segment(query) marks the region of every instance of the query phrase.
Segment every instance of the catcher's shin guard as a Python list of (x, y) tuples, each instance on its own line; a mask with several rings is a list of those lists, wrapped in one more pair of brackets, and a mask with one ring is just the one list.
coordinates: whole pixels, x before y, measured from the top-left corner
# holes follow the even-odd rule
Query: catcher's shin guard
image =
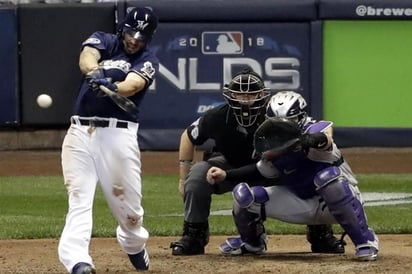
[(335, 253), (339, 254), (345, 252), (345, 248), (346, 242), (342, 239), (337, 239), (333, 234), (332, 225), (307, 225), (307, 232), (306, 236), (308, 241), (311, 245), (311, 249), (313, 253)]
[(247, 183), (239, 183), (232, 191), (234, 199), (233, 214), (234, 220), (241, 239), (244, 242), (245, 246), (257, 247), (261, 248), (263, 246), (266, 251), (266, 243), (265, 230), (263, 222), (266, 220), (265, 204), (269, 199), (266, 190), (260, 186), (250, 188)]
[(353, 193), (346, 178), (342, 176), (339, 167), (331, 167), (319, 172), (315, 178), (315, 185), (316, 183), (318, 193), (322, 196), (331, 213), (349, 236), (354, 244), (358, 247), (373, 249), (372, 256), (376, 260), (378, 249), (379, 251), (377, 236), (368, 228), (367, 219), (362, 204)]
[[(246, 208), (242, 208), (235, 204), (233, 211), (233, 215), (235, 223), (241, 239), (244, 243), (251, 246), (258, 247), (264, 245), (266, 248), (266, 241), (262, 240), (267, 238), (263, 235), (265, 235), (264, 218), (262, 218), (262, 214), (251, 212)], [(264, 205), (262, 205), (262, 210), (264, 213)]]
[(209, 227), (208, 223), (190, 223), (185, 221), (184, 224), (183, 233), (182, 237), (179, 241), (173, 242), (169, 245), (172, 250), (172, 255), (198, 255), (206, 253), (204, 247), (208, 244), (209, 240)]

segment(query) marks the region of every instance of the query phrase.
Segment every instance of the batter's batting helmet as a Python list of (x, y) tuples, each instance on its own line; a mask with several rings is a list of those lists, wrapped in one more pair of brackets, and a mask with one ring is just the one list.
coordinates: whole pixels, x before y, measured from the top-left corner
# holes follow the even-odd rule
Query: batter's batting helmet
[(280, 91), (271, 97), (267, 107), (266, 114), (267, 117), (275, 117), (284, 118), (292, 120), (302, 126), (307, 116), (306, 108), (307, 104), (304, 98), (299, 94), (293, 91)]
[(263, 81), (259, 75), (250, 69), (245, 69), (234, 76), (230, 83), (223, 88), (223, 95), (226, 99), (229, 105), (233, 110), (237, 121), (241, 126), (248, 127), (254, 124), (257, 118), (265, 108), (269, 94), (269, 89), (265, 87)]
[(128, 33), (134, 38), (143, 42), (148, 43), (150, 42), (157, 28), (158, 20), (156, 16), (150, 8), (144, 7), (145, 8), (136, 7), (131, 10), (126, 16), (124, 20), (118, 24), (117, 32), (119, 36), (123, 39), (124, 33)]
[(286, 152), (293, 150), (300, 142), (301, 131), (297, 123), (287, 119), (283, 118), (268, 118), (259, 126), (254, 135), (254, 157), (258, 157), (269, 160), (274, 158)]

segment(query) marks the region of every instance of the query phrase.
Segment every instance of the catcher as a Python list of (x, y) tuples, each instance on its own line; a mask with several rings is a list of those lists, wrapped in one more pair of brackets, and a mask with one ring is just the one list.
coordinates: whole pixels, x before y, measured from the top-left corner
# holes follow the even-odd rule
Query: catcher
[(317, 122), (313, 118), (309, 117), (304, 109), (306, 105), (304, 98), (298, 93), (289, 91), (277, 93), (271, 99), (266, 112), (268, 118), (256, 131), (254, 137), (255, 156), (261, 160), (256, 164), (226, 171), (213, 167), (208, 171), (207, 177), (210, 184), (216, 184), (223, 180), (240, 180), (254, 173), (258, 173), (267, 178), (278, 178), (281, 185), (268, 187), (256, 186), (251, 188), (248, 184), (243, 182), (236, 185), (233, 191), (234, 203), (233, 214), (240, 238), (229, 238), (220, 247), (221, 253), (236, 255), (247, 253), (259, 254), (265, 252), (267, 243), (264, 225), (264, 220), (268, 217), (291, 223), (302, 224), (340, 224), (345, 232), (343, 236), (347, 233), (355, 246), (355, 257), (360, 260), (369, 261), (376, 260), (378, 256), (379, 244), (378, 238), (368, 226), (362, 198), (354, 175), (332, 138), (332, 122), (324, 121)]

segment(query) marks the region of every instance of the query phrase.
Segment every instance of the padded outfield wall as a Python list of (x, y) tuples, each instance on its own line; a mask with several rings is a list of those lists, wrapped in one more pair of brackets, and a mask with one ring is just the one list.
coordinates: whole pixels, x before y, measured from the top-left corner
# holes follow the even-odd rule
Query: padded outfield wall
[[(11, 37), (0, 44), (0, 56), (9, 57), (0, 66), (0, 71), (14, 74), (7, 77), (17, 82), (0, 89), (9, 101), (0, 102), (0, 123), (5, 131), (11, 125), (21, 131), (26, 128), (63, 129), (67, 127), (80, 79), (76, 61), (81, 41), (95, 30), (113, 31), (117, 20), (121, 20), (129, 7), (137, 5), (152, 7), (159, 16), (160, 25), (152, 46), (161, 61), (159, 74), (143, 103), (139, 137), (142, 150), (177, 150), (181, 131), (208, 109), (224, 102), (221, 92), (223, 85), (229, 81), (232, 75), (246, 65), (253, 68), (262, 75), (267, 86), (274, 91), (285, 89), (298, 91), (307, 98), (312, 117), (334, 120), (336, 140), (344, 146), (412, 146), (411, 115), (407, 108), (412, 96), (408, 90), (411, 81), (407, 70), (411, 62), (408, 56), (410, 29), (409, 1), (397, 1), (389, 7), (386, 1), (364, 1), (268, 0), (249, 1), (241, 0), (187, 1), (148, 1), (143, 0), (98, 4), (32, 4), (16, 6), (0, 6), (0, 11), (8, 10), (10, 19), (8, 25), (20, 28), (15, 32), (0, 32)], [(42, 109), (36, 106), (35, 99), (39, 93), (49, 93), (55, 99), (52, 108)], [(232, 48), (219, 46), (219, 36), (232, 43)], [(4, 54), (6, 47), (15, 49), (9, 54)], [(17, 49), (17, 36), (20, 43), (20, 54)], [(363, 5), (367, 12), (360, 16)]]
[(412, 112), (410, 106), (412, 102), (411, 52), (412, 44), (412, 1), (399, 0), (395, 1), (365, 1), (320, 0), (319, 17), (323, 23), (323, 113), (322, 117), (334, 121), (335, 125), (335, 133), (339, 143), (345, 146), (393, 146), (398, 147), (411, 146), (412, 140)]

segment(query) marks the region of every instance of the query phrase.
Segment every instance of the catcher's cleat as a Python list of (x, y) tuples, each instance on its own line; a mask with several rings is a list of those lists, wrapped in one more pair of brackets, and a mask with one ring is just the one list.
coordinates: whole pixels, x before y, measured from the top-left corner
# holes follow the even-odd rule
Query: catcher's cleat
[(307, 235), (307, 239), (311, 244), (311, 251), (314, 253), (328, 253), (341, 254), (345, 252), (345, 247), (346, 243), (343, 239), (344, 234), (340, 239), (336, 238), (333, 234), (332, 227), (331, 225), (308, 225)]
[(138, 271), (145, 271), (149, 269), (149, 256), (145, 248), (144, 250), (136, 254), (130, 255), (132, 254), (128, 254), (129, 259), (132, 264), (136, 269)]
[(227, 239), (224, 243), (220, 245), (219, 249), (223, 255), (244, 255), (249, 254), (256, 255), (260, 255), (265, 253), (267, 249), (266, 244), (266, 240), (261, 242), (263, 243), (262, 244), (258, 246), (253, 246), (242, 241), (243, 240), (239, 237), (232, 237)]
[(170, 244), (170, 248), (172, 248), (172, 255), (200, 255), (205, 253), (205, 249), (203, 244), (202, 244), (200, 240), (192, 238), (192, 237), (185, 235), (179, 241), (173, 242)]
[(71, 274), (95, 274), (96, 272), (95, 268), (90, 265), (90, 264), (82, 262), (78, 263), (72, 268)]
[(367, 243), (363, 244), (357, 245), (355, 249), (355, 255), (356, 259), (363, 261), (373, 261), (377, 260), (378, 256), (379, 246), (379, 240), (375, 233), (371, 231), (374, 237), (374, 241), (367, 241)]

